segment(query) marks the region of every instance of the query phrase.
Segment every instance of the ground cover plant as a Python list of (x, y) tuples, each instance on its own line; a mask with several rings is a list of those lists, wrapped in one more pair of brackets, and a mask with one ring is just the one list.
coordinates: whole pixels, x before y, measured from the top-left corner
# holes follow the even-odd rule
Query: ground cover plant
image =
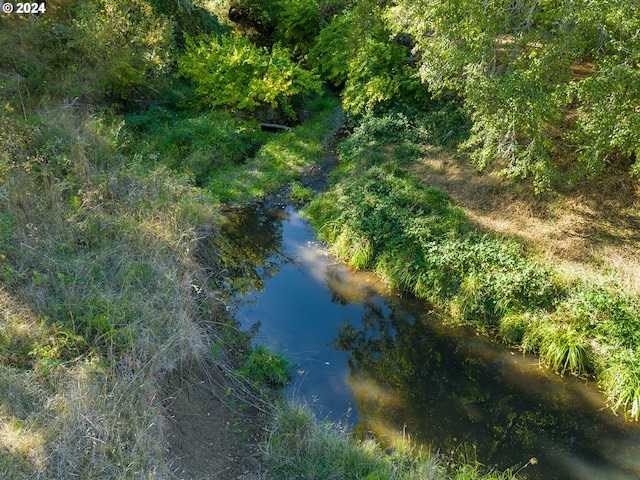
[(640, 325), (637, 293), (620, 294), (618, 285), (570, 281), (556, 273), (553, 267), (532, 259), (522, 243), (488, 234), (477, 229), (443, 191), (427, 186), (407, 171), (397, 159), (401, 151), (406, 165), (411, 162), (411, 151), (405, 144), (418, 141), (426, 128), (400, 112), (365, 116), (349, 138), (341, 146), (342, 165), (336, 170), (334, 187), (317, 197), (305, 211), (321, 237), (335, 254), (356, 268), (368, 268), (376, 271), (394, 287), (426, 299), (443, 308), (453, 319), (474, 324), (482, 330), (499, 332), (505, 340), (526, 350), (538, 353), (545, 362), (560, 373), (595, 374), (608, 397), (610, 405), (635, 421), (640, 417), (638, 392), (637, 329)]

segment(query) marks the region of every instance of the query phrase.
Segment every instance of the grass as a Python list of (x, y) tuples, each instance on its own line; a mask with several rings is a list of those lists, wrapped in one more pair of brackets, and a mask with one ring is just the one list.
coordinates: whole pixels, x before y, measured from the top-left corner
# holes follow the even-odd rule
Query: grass
[[(233, 348), (220, 294), (211, 276), (219, 262), (217, 245), (219, 216), (215, 197), (244, 201), (271, 188), (280, 187), (323, 156), (327, 140), (335, 129), (336, 100), (320, 98), (311, 103), (312, 121), (296, 128), (293, 134), (273, 135), (260, 132), (256, 123), (221, 111), (207, 112), (177, 111), (174, 101), (123, 116), (115, 109), (90, 105), (92, 94), (69, 102), (66, 93), (93, 89), (74, 83), (83, 76), (81, 62), (73, 73), (62, 64), (52, 67), (49, 49), (34, 56), (28, 52), (42, 43), (35, 40), (47, 24), (3, 21), (0, 45), (11, 46), (0, 57), (0, 313), (0, 478), (170, 478), (173, 467), (166, 450), (169, 427), (161, 389), (172, 372), (197, 368), (208, 373), (221, 402), (260, 405), (263, 401), (238, 373), (237, 352)], [(289, 372), (259, 363), (274, 357), (254, 355), (247, 367), (255, 377), (260, 371), (268, 382), (282, 384)], [(56, 75), (38, 75), (43, 91), (35, 91), (32, 72), (54, 68)], [(10, 52), (20, 51), (20, 66)], [(222, 167), (228, 175), (216, 177)]]
[(278, 353), (273, 352), (270, 348), (264, 345), (260, 345), (251, 352), (248, 357), (243, 368), (239, 373), (254, 382), (263, 383), (277, 387), (285, 387), (289, 382), (291, 374), (289, 367), (289, 360)]
[(204, 112), (182, 112), (158, 106), (152, 106), (146, 111), (133, 113), (125, 116), (126, 134), (124, 141), (125, 153), (132, 156), (137, 156), (149, 164), (160, 163), (177, 172), (188, 174), (199, 186), (205, 185), (214, 171), (237, 167), (243, 164), (257, 152), (269, 139), (269, 134), (261, 132), (257, 120), (244, 120), (223, 109)]
[(42, 111), (28, 123), (3, 118), (2, 151), (12, 155), (3, 157), (0, 184), (0, 269), (2, 280), (0, 295), (0, 476), (4, 478), (157, 478), (171, 471), (164, 448), (166, 425), (159, 389), (167, 372), (186, 362), (203, 361), (216, 337), (213, 329), (220, 304), (196, 256), (204, 232), (216, 237), (217, 210), (200, 190), (162, 166), (154, 168), (131, 161), (118, 151), (115, 130), (97, 115), (77, 114), (70, 110)]
[(276, 190), (285, 184), (298, 179), (302, 173), (312, 165), (321, 162), (324, 158), (325, 150), (330, 139), (336, 130), (336, 114), (338, 103), (334, 97), (318, 97), (311, 105), (312, 116), (309, 120), (287, 132), (274, 134), (258, 151), (255, 156), (240, 165), (228, 166), (212, 171), (206, 187), (216, 199), (240, 203), (264, 196), (267, 192)]
[(289, 404), (278, 407), (268, 428), (268, 434), (263, 446), (263, 456), (270, 471), (278, 478), (306, 477), (310, 475), (317, 480), (343, 479), (394, 480), (438, 480), (507, 479), (514, 478), (510, 472), (499, 473), (487, 471), (473, 459), (449, 457), (412, 446), (409, 441), (400, 441), (395, 445), (385, 449), (373, 440), (353, 441), (342, 426), (317, 419), (309, 408), (299, 405)]
[(303, 186), (298, 182), (294, 181), (291, 185), (289, 196), (290, 200), (295, 203), (302, 203), (309, 202), (313, 198), (314, 194), (312, 190)]
[(387, 113), (381, 118), (364, 116), (351, 137), (340, 145), (341, 165), (333, 177), (334, 186), (311, 203), (306, 212), (322, 240), (326, 241), (334, 253), (354, 267), (372, 269), (387, 280), (391, 286), (426, 299), (440, 307), (454, 320), (472, 324), (483, 331), (497, 334), (510, 344), (540, 355), (541, 361), (560, 373), (568, 372), (579, 375), (595, 375), (614, 410), (633, 420), (640, 420), (640, 399), (637, 383), (640, 373), (637, 351), (640, 344), (640, 296), (636, 290), (622, 288), (618, 282), (598, 276), (588, 276), (580, 280), (569, 277), (538, 257), (522, 242), (504, 236), (483, 232), (442, 190), (428, 186), (407, 169), (420, 158), (418, 145), (428, 130), (419, 121), (397, 113)]

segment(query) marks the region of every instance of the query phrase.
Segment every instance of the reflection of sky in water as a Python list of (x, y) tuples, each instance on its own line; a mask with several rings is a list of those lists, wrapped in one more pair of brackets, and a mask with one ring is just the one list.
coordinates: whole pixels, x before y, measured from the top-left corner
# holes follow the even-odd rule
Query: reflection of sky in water
[(245, 330), (260, 322), (253, 343), (264, 343), (282, 352), (293, 361), (293, 381), (287, 392), (300, 401), (321, 406), (321, 414), (340, 421), (352, 407), (349, 420), (359, 432), (372, 431), (391, 439), (407, 435), (446, 451), (455, 450), (464, 442), (476, 444), (479, 461), (502, 468), (523, 466), (532, 456), (539, 462), (522, 470), (522, 478), (549, 479), (640, 479), (640, 430), (636, 424), (628, 425), (604, 408), (602, 397), (594, 388), (575, 378), (562, 378), (540, 367), (535, 358), (506, 350), (467, 329), (445, 327), (425, 311), (425, 303), (391, 295), (383, 284), (367, 272), (354, 272), (329, 258), (303, 219), (287, 208), (286, 214), (273, 216), (274, 221), (283, 221), (276, 240), (282, 243), (281, 254), (274, 254), (273, 244), (264, 252), (265, 260), (279, 263), (272, 276), (264, 279), (262, 292), (251, 291), (237, 307), (237, 317)]
[[(317, 404), (325, 414), (332, 412), (331, 417), (337, 419), (349, 412), (352, 401), (350, 392), (346, 382), (348, 353), (335, 351), (332, 347), (338, 327), (348, 318), (356, 319), (361, 313), (358, 303), (334, 303), (334, 295), (326, 285), (327, 269), (345, 268), (334, 264), (334, 260), (321, 251), (322, 245), (313, 240), (313, 232), (303, 219), (296, 215), (291, 215), (283, 224), (283, 255), (287, 260), (283, 261), (277, 274), (264, 282), (264, 291), (250, 293), (238, 307), (237, 316), (243, 328), (247, 329), (260, 322), (259, 328), (254, 338), (254, 344), (266, 343), (275, 350), (283, 352), (293, 362), (293, 381), (288, 392), (304, 402)], [(352, 411), (350, 421), (355, 421), (355, 415)]]

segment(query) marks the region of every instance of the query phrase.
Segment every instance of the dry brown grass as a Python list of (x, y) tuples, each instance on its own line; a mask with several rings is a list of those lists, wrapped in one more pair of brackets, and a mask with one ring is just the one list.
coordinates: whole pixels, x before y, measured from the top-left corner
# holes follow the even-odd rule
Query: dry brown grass
[[(164, 381), (169, 373), (197, 363), (199, 370), (214, 372), (207, 376), (211, 401), (217, 396), (229, 402), (251, 394), (241, 382), (227, 375), (233, 366), (223, 347), (215, 364), (210, 346), (218, 340), (216, 329), (222, 303), (208, 281), (202, 262), (215, 261), (215, 253), (198, 247), (217, 236), (217, 210), (197, 189), (163, 169), (147, 170), (122, 157), (113, 144), (113, 132), (94, 117), (65, 108), (44, 112), (37, 130), (20, 130), (15, 123), (5, 121), (0, 139), (10, 155), (0, 157), (0, 215), (12, 221), (0, 228), (0, 478), (23, 479), (52, 478), (121, 479), (172, 478), (172, 460), (166, 451), (170, 426), (166, 418)], [(47, 142), (55, 146), (44, 162), (33, 154)], [(223, 397), (229, 386), (235, 387), (233, 395)]]
[(604, 280), (613, 277), (629, 289), (640, 291), (640, 183), (620, 170), (613, 169), (598, 179), (581, 181), (569, 186), (563, 186), (557, 193), (535, 196), (529, 184), (516, 185), (498, 175), (499, 165), (491, 172), (479, 173), (467, 158), (447, 149), (428, 146), (423, 149), (423, 157), (411, 168), (425, 183), (443, 189), (464, 209), (475, 224), (485, 230), (524, 241), (538, 258), (555, 265), (561, 273), (571, 278), (580, 278), (586, 275)]

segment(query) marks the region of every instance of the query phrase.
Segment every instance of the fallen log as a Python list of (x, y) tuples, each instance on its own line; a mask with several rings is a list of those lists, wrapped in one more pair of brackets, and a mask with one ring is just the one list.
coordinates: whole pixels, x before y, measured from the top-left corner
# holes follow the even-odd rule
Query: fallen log
[(266, 131), (286, 131), (291, 130), (291, 127), (285, 125), (268, 123), (259, 123), (261, 130)]

